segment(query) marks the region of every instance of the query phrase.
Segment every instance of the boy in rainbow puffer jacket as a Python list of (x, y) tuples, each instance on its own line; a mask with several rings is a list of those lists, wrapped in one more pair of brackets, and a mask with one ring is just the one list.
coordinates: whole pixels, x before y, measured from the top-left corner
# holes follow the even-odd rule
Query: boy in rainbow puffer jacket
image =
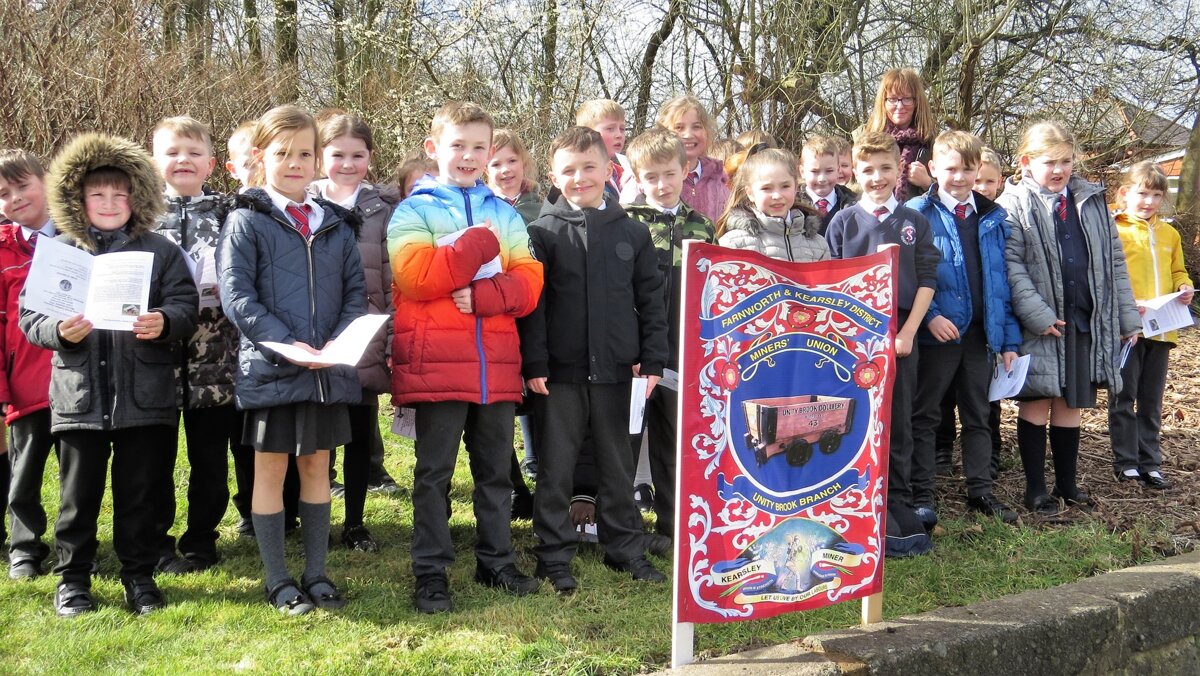
[[(512, 549), (509, 520), (512, 484), (509, 475), (515, 405), (522, 400), (521, 356), (515, 320), (535, 310), (542, 288), (542, 265), (532, 258), (524, 221), (510, 205), (495, 196), (480, 179), (492, 152), (493, 119), (475, 104), (451, 102), (436, 113), (424, 149), (438, 163), (439, 179), (421, 178), (410, 195), (394, 211), (388, 226), (388, 254), (393, 273), (394, 320), (392, 389), (394, 405), (416, 408), (412, 567), (416, 578), (415, 605), (421, 613), (447, 612), (451, 607), (446, 570), (455, 557), (448, 524), (448, 490), (460, 442), (464, 437), (474, 481), (473, 504), (477, 524), (476, 581), (522, 596), (538, 589), (538, 582), (518, 571)], [(488, 276), (483, 267), (499, 257), (500, 270)]]

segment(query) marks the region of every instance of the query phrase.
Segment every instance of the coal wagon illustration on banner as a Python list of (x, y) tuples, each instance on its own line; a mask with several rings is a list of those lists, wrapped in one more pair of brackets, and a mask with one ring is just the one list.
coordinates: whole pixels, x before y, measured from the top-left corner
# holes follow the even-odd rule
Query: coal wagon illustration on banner
[(812, 458), (814, 444), (824, 455), (837, 452), (843, 437), (851, 430), (855, 401), (849, 398), (813, 395), (796, 396), (753, 399), (742, 402), (747, 430), (745, 437), (746, 444), (753, 452), (759, 467), (774, 456), (782, 454), (790, 466), (801, 467)]

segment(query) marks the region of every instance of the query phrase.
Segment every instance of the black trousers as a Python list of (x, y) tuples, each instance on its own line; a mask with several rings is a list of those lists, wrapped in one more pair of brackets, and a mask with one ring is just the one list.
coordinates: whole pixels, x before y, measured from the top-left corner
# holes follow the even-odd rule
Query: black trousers
[(935, 466), (937, 430), (941, 421), (943, 397), (947, 391), (954, 390), (962, 427), (961, 440), (968, 497), (980, 497), (992, 491), (991, 463), (992, 447), (988, 420), (990, 411), (988, 392), (993, 366), (983, 327), (972, 324), (958, 342), (922, 346), (912, 423), (913, 451), (912, 485), (915, 503), (919, 505), (933, 505), (935, 500)]
[(512, 484), (509, 475), (515, 403), (503, 402), (483, 405), (465, 402), (416, 403), (416, 431), (413, 500), (413, 534), (411, 554), (413, 571), (416, 577), (444, 573), (454, 560), (454, 549), (448, 522), (448, 493), (461, 441), (465, 442), (474, 483), (473, 502), (477, 538), (475, 552), (478, 563), (486, 569), (495, 569), (515, 562), (511, 541), (510, 521)]
[[(655, 532), (674, 538), (676, 455), (676, 426), (678, 394), (674, 391), (660, 385), (655, 388), (647, 402), (644, 417), (644, 433), (647, 437), (649, 462), (654, 491), (654, 509), (656, 516)], [(634, 456), (635, 473), (642, 439), (642, 434), (631, 436), (631, 445)]]
[(11, 464), (12, 474), (8, 497), (11, 535), (10, 546), (10, 562), (31, 560), (41, 564), (48, 557), (50, 548), (42, 539), (47, 527), (47, 518), (41, 496), (46, 464), (55, 440), (50, 431), (50, 412), (48, 408), (24, 416), (12, 422), (10, 426), (8, 457)]
[(1146, 473), (1161, 469), (1162, 458), (1160, 438), (1162, 402), (1168, 371), (1169, 353), (1172, 343), (1141, 338), (1132, 348), (1122, 371), (1123, 387), (1119, 393), (1110, 393), (1109, 406), (1110, 437), (1114, 454), (1114, 469), (1119, 473), (1127, 469), (1138, 469)]
[[(376, 397), (364, 398), (364, 404), (348, 406), (352, 441), (345, 445), (343, 455), (344, 493), (344, 526), (362, 526), (370, 469), (371, 459), (376, 441), (382, 446), (378, 421), (378, 401)], [(331, 452), (331, 463), (334, 456)]]
[[(889, 466), (887, 501), (889, 508), (899, 507), (912, 508), (914, 504), (911, 481), (913, 446), (912, 425), (913, 397), (915, 393), (919, 362), (918, 345), (914, 342), (911, 353), (906, 357), (896, 359), (896, 378), (892, 390)], [(908, 316), (903, 313), (898, 321), (901, 327)]]
[(120, 576), (124, 581), (140, 581), (152, 578), (159, 557), (161, 540), (157, 517), (162, 484), (171, 484), (170, 456), (178, 438), (176, 428), (168, 425), (154, 425), (111, 431), (87, 430), (60, 432), (58, 441), (61, 475), (60, 510), (55, 529), (58, 563), (53, 571), (66, 582), (88, 582), (97, 547), (97, 524), (108, 474), (108, 459), (112, 455), (113, 546), (121, 565)]
[[(936, 435), (935, 463), (938, 470), (950, 470), (953, 465), (953, 444), (958, 435), (956, 416), (957, 400), (955, 388), (951, 387), (946, 393), (941, 404), (941, 416)], [(1002, 439), (1000, 428), (1002, 413), (1000, 401), (990, 402), (988, 424), (991, 437), (991, 475), (994, 480), (999, 474)]]
[(536, 554), (543, 562), (568, 562), (573, 558), (579, 538), (569, 515), (577, 459), (585, 438), (590, 438), (596, 466), (598, 534), (607, 557), (614, 561), (625, 562), (644, 555), (641, 521), (631, 490), (635, 467), (634, 454), (630, 452), (628, 429), (630, 383), (606, 384), (550, 383), (548, 396), (531, 395), (539, 423), (537, 484), (534, 494), (533, 530), (539, 541)]
[[(180, 553), (212, 564), (218, 560), (216, 545), (218, 538), (217, 528), (229, 504), (228, 475), (228, 449), (240, 445), (243, 417), (233, 405), (229, 405), (185, 410), (182, 412), (189, 469), (187, 496), (187, 526), (177, 545)], [(160, 555), (173, 555), (175, 546), (174, 540), (167, 532), (173, 523), (176, 510), (174, 485), (164, 496), (163, 516), (171, 519), (165, 523), (163, 550)], [(176, 457), (172, 453), (171, 470), (173, 476)]]

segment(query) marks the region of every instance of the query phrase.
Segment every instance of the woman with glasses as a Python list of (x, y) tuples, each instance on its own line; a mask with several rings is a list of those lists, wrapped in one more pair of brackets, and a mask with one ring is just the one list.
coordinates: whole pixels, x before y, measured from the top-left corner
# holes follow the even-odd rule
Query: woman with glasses
[(895, 139), (901, 151), (900, 176), (895, 189), (895, 196), (902, 203), (923, 193), (933, 182), (926, 165), (930, 155), (932, 143), (938, 129), (925, 92), (925, 83), (914, 69), (892, 69), (885, 72), (879, 84), (872, 113), (869, 119), (859, 132), (886, 132)]

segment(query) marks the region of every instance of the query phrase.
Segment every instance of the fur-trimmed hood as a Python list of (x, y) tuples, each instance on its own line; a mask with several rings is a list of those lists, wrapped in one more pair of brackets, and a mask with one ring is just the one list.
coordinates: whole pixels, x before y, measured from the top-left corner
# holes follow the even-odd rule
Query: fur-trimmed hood
[(129, 198), (131, 217), (125, 229), (132, 239), (155, 229), (157, 220), (164, 210), (163, 194), (164, 186), (150, 155), (138, 145), (124, 138), (96, 133), (78, 135), (58, 153), (47, 176), (46, 182), (49, 212), (59, 232), (70, 235), (79, 248), (95, 252), (96, 245), (90, 234), (84, 206), (84, 177), (91, 171), (105, 167), (112, 167), (123, 171), (130, 177), (131, 189)]

